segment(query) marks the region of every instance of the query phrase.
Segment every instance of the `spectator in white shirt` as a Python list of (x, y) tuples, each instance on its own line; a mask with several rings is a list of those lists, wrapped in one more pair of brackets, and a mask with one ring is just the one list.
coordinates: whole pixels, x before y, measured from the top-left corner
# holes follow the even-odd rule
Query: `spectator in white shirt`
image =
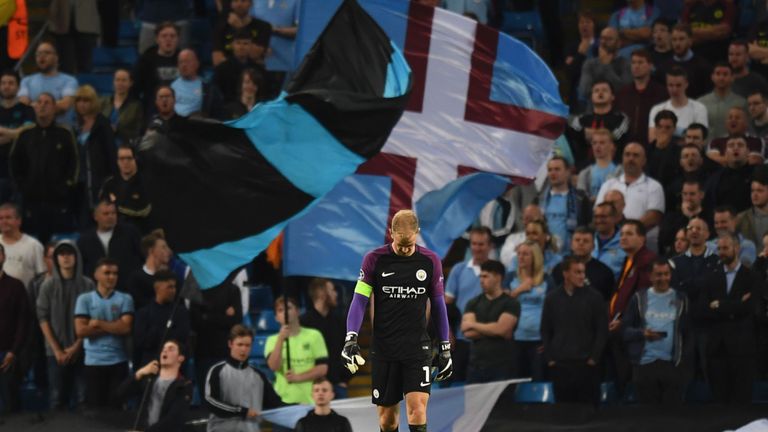
[(626, 206), (622, 214), (628, 219), (637, 219), (641, 221), (648, 231), (647, 241), (650, 248), (655, 247), (658, 236), (658, 226), (665, 210), (665, 198), (662, 186), (659, 182), (645, 175), (644, 170), (646, 163), (646, 155), (644, 147), (638, 143), (634, 142), (628, 144), (624, 149), (622, 161), (623, 172), (620, 176), (609, 179), (602, 185), (596, 200), (597, 204), (604, 202), (607, 191), (618, 190), (624, 195)]
[(669, 110), (675, 113), (678, 120), (677, 125), (676, 136), (682, 136), (684, 130), (692, 123), (699, 123), (709, 127), (708, 116), (706, 107), (701, 103), (693, 99), (689, 99), (686, 93), (689, 85), (689, 80), (686, 72), (681, 66), (674, 66), (666, 73), (666, 86), (670, 99), (654, 106), (651, 110), (649, 116), (649, 142), (655, 140), (655, 127), (654, 120), (657, 113), (662, 110)]

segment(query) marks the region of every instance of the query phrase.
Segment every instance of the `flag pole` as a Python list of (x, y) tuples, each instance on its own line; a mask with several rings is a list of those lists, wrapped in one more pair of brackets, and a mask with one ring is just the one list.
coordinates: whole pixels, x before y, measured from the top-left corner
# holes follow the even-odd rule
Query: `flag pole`
[[(286, 363), (287, 365), (286, 372), (291, 370), (290, 344), (289, 342), (290, 334), (289, 334), (285, 341), (286, 353)], [(288, 299), (287, 292), (284, 292), (283, 300), (284, 302), (284, 321), (288, 326), (289, 324), (288, 303)]]
[[(177, 293), (171, 313), (166, 323), (161, 342), (160, 350), (157, 355), (156, 358), (158, 362), (158, 373), (159, 375), (160, 364), (159, 366), (160, 359), (164, 345), (170, 329), (172, 327), (175, 314), (178, 307), (181, 302), (182, 296), (180, 290)], [(147, 401), (152, 380), (150, 379), (146, 383), (134, 423), (133, 430), (138, 430), (142, 411)], [(140, 365), (135, 367), (137, 369), (144, 365)]]

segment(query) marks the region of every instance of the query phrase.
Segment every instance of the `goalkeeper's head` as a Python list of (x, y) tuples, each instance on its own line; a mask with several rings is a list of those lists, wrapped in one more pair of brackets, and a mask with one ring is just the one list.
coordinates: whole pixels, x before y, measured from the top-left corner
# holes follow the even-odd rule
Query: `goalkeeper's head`
[(419, 232), (419, 225), (417, 215), (411, 210), (400, 210), (393, 216), (392, 223), (390, 230), (390, 234), (393, 240), (393, 249), (397, 255), (406, 256), (410, 256), (415, 252), (417, 236)]

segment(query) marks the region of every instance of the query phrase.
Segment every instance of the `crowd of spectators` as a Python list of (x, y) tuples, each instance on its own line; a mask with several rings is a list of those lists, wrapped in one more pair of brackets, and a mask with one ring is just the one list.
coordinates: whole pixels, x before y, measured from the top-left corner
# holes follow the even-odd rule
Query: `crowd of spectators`
[[(767, 224), (761, 228), (759, 218), (768, 219), (768, 177), (764, 131), (767, 91), (763, 52), (767, 5), (758, 1), (753, 11), (742, 3), (725, 0), (686, 1), (676, 16), (661, 11), (662, 2), (633, 0), (618, 8), (605, 23), (588, 10), (578, 11), (578, 42), (568, 49), (561, 65), (556, 58), (550, 65), (562, 69), (571, 115), (565, 134), (573, 156), (556, 154), (548, 160), (544, 184), (517, 187), (487, 205), (469, 233), (468, 259), (454, 264), (446, 281), (446, 294), (455, 318), (457, 381), (481, 382), (522, 376), (554, 383), (555, 400), (599, 403), (601, 382), (612, 382), (620, 399), (669, 404), (684, 402), (691, 382), (703, 383), (718, 402), (745, 403), (751, 400), (753, 383), (766, 380), (768, 321)], [(482, 218), (482, 214), (499, 205), (503, 200), (512, 221)], [(504, 275), (498, 290), (495, 283), (500, 273)]]
[[(466, 261), (447, 262), (446, 299), (452, 313), (456, 382), (483, 382), (518, 376), (553, 382), (556, 400), (598, 403), (600, 382), (613, 382), (619, 395), (651, 403), (681, 403), (690, 382), (705, 382), (718, 402), (748, 403), (753, 382), (768, 380), (768, 168), (764, 166), (768, 151), (768, 5), (728, 0), (656, 1), (630, 0), (604, 21), (588, 10), (578, 10), (578, 39), (549, 65), (558, 72), (571, 113), (564, 135), (572, 154), (555, 154), (547, 161), (544, 185), (517, 186), (487, 205), (470, 231)], [(36, 71), (22, 78), (13, 70), (0, 73), (0, 379), (4, 408), (19, 410), (20, 384), (27, 378), (46, 391), (52, 408), (121, 406), (145, 384), (153, 390), (139, 417), (148, 430), (172, 430), (187, 411), (194, 388), (211, 412), (210, 430), (254, 430), (260, 410), (288, 403), (318, 403), (305, 424), (343, 423), (328, 408), (329, 399), (346, 396), (349, 377), (337, 361), (344, 328), (336, 285), (322, 278), (309, 284), (306, 305), (292, 298), (278, 299), (273, 305), (281, 330), (265, 341), (263, 370), (247, 365), (255, 335), (240, 323), (248, 316), (243, 287), (231, 280), (214, 289), (199, 291), (153, 219), (136, 147), (145, 130), (182, 117), (236, 119), (260, 101), (276, 96), (289, 75), (298, 20), (298, 0), (218, 0), (210, 57), (190, 46), (191, 1), (143, 1), (136, 11), (139, 56), (133, 68), (113, 70), (113, 93), (99, 95), (91, 85), (79, 85), (75, 75), (91, 70), (93, 47), (115, 45), (116, 9), (85, 1), (53, 1), (49, 34), (32, 48)], [(505, 1), (422, 0), (497, 26)]]

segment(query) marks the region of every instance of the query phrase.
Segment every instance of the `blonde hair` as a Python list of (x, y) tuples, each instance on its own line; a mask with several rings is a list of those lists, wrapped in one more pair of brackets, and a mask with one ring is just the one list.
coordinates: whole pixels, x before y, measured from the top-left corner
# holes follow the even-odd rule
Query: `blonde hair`
[(602, 135), (608, 137), (609, 140), (612, 144), (614, 141), (613, 136), (611, 132), (611, 131), (605, 128), (598, 128), (593, 131), (592, 136), (598, 135)]
[(528, 269), (518, 266), (518, 276), (525, 275), (531, 277), (534, 285), (539, 286), (544, 280), (544, 260), (543, 253), (538, 243), (531, 240), (526, 240), (518, 246), (518, 249), (523, 246), (527, 246), (531, 250), (532, 258), (532, 274), (528, 275)]
[(410, 228), (418, 232), (419, 226), (418, 219), (414, 211), (409, 209), (403, 209), (405, 210), (400, 210), (393, 216), (391, 226), (392, 231), (395, 231), (398, 226)]
[(74, 96), (76, 102), (79, 99), (86, 100), (90, 102), (90, 111), (84, 114), (88, 115), (92, 115), (97, 114), (100, 110), (98, 95), (95, 89), (90, 85), (86, 84), (78, 88)]

